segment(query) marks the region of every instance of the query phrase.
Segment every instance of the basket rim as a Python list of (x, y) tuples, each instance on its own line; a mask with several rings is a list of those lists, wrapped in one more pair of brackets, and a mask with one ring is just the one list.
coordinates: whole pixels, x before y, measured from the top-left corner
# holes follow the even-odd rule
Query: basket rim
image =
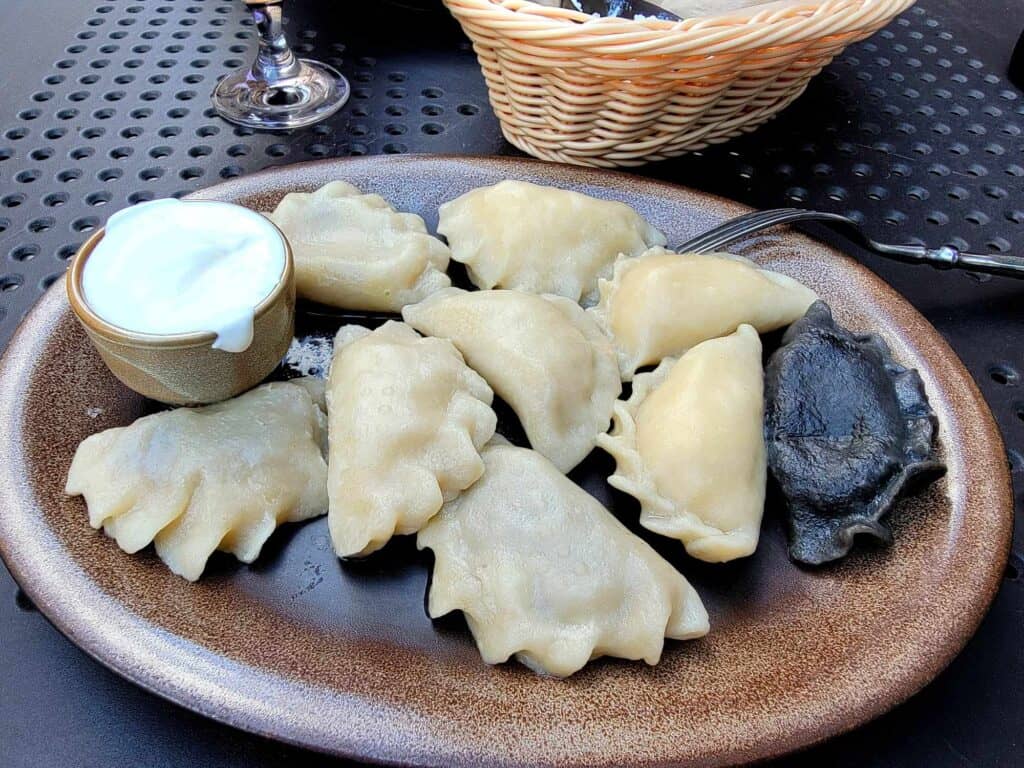
[(629, 52), (634, 55), (660, 55), (691, 52), (699, 46), (703, 52), (721, 52), (770, 47), (782, 36), (788, 44), (850, 33), (889, 20), (913, 5), (916, 0), (781, 0), (728, 12), (673, 21), (658, 19), (627, 19), (596, 17), (573, 10), (540, 5), (529, 0), (443, 0), (446, 6), (462, 23), (488, 29), (496, 35), (516, 39), (537, 47), (577, 48), (608, 54)]

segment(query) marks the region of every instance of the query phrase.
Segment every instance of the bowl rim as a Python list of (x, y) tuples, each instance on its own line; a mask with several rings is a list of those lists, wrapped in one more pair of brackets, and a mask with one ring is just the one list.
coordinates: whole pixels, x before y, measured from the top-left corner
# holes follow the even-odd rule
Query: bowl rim
[[(101, 227), (88, 238), (77, 250), (66, 273), (65, 282), (67, 298), (76, 317), (90, 333), (95, 333), (108, 340), (124, 344), (157, 348), (197, 347), (210, 345), (217, 339), (214, 331), (202, 331), (172, 334), (159, 334), (133, 331), (105, 320), (90, 306), (86, 299), (82, 282), (85, 266), (90, 256), (105, 234), (105, 227)], [(254, 308), (254, 323), (272, 309), (294, 280), (294, 258), (290, 242), (281, 229), (266, 216), (243, 206), (222, 201), (195, 200), (183, 199), (182, 203), (216, 203), (240, 208), (260, 216), (279, 236), (284, 246), (285, 262), (281, 273), (273, 289)]]

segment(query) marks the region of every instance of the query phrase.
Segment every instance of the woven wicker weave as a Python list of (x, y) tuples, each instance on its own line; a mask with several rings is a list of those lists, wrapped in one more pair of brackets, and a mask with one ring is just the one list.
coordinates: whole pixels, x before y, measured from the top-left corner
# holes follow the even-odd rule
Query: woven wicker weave
[(543, 159), (600, 167), (633, 166), (686, 153), (755, 129), (798, 97), (811, 79), (848, 44), (869, 36), (914, 2), (907, 0), (790, 0), (721, 15), (677, 22), (599, 18), (519, 0), (443, 0), (473, 42), (489, 88), (491, 102), (507, 139), (525, 152)]

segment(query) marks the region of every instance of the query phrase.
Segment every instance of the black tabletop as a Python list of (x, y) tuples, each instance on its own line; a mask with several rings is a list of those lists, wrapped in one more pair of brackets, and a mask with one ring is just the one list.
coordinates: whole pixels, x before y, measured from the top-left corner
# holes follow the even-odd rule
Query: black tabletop
[[(209, 113), (208, 95), (217, 77), (246, 60), (253, 41), (241, 4), (222, 0), (94, 0), (90, 2), (6, 0), (0, 33), (0, 287), (0, 347), (6, 343), (23, 314), (62, 272), (77, 244), (111, 212), (132, 202), (184, 192), (263, 167), (325, 156), (408, 152), (515, 154), (499, 135), (473, 55), (455, 26), (431, 4), (383, 0), (354, 4), (290, 0), (288, 31), (300, 51), (338, 65), (353, 82), (353, 99), (344, 110), (320, 126), (289, 134), (256, 134), (231, 127)], [(842, 54), (786, 113), (749, 137), (639, 171), (763, 207), (797, 203), (860, 217), (879, 240), (956, 244), (984, 252), (1024, 252), (1024, 94), (1004, 77), (1024, 16), (1021, 0), (924, 0), (884, 31)], [(273, 766), (339, 763), (213, 723), (134, 687), (90, 659), (52, 628), (0, 567), (0, 767), (73, 766)], [(1024, 598), (1024, 559), (1017, 544), (996, 602), (976, 635), (947, 671), (909, 702), (864, 728), (782, 761), (777, 765), (904, 766), (1019, 766), (1024, 709), (1024, 658), (1020, 645)], [(859, 258), (905, 295), (947, 338), (975, 376), (1001, 427), (1017, 489), (1017, 521), (1022, 520), (1020, 482), (1024, 474), (1024, 283), (884, 263), (826, 229), (811, 231)]]

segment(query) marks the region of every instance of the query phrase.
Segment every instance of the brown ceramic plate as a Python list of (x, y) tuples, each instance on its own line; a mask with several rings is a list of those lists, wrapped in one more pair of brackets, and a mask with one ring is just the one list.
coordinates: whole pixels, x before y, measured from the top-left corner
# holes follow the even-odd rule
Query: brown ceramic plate
[[(3, 359), (0, 383), (0, 552), (25, 591), (66, 635), (98, 660), (147, 689), (225, 723), (308, 747), (373, 761), (419, 764), (725, 765), (784, 753), (854, 727), (912, 695), (944, 667), (972, 634), (995, 593), (1007, 554), (1011, 522), (1010, 485), (1001, 441), (988, 409), (965, 369), (935, 330), (895, 292), (849, 258), (803, 236), (782, 233), (747, 243), (737, 250), (815, 287), (848, 326), (884, 333), (900, 362), (920, 370), (940, 423), (941, 450), (950, 468), (946, 477), (897, 509), (893, 547), (865, 546), (836, 566), (806, 571), (788, 562), (776, 501), (768, 506), (761, 545), (754, 557), (722, 567), (689, 561), (677, 542), (644, 535), (697, 586), (710, 612), (712, 632), (700, 642), (669, 643), (659, 666), (600, 659), (566, 682), (537, 677), (516, 664), (483, 665), (461, 620), (432, 623), (423, 610), (430, 563), (406, 538), (360, 564), (341, 564), (331, 552), (325, 519), (280, 530), (251, 568), (217, 555), (196, 586), (174, 576), (150, 553), (130, 557), (88, 526), (84, 504), (61, 493), (76, 444), (92, 432), (128, 423), (151, 406), (113, 380), (75, 323), (59, 285), (50, 290), (24, 323)], [(434, 226), (438, 204), (472, 188), (513, 176), (630, 202), (677, 242), (723, 218), (743, 212), (740, 206), (679, 187), (618, 174), (516, 160), (406, 157), (331, 161), (275, 169), (222, 184), (198, 195), (268, 209), (285, 193), (343, 178), (422, 215)], [(636, 524), (637, 505), (605, 484), (612, 462), (598, 451), (571, 475), (629, 524)], [(307, 332), (330, 333), (339, 320), (307, 312), (299, 324)]]

